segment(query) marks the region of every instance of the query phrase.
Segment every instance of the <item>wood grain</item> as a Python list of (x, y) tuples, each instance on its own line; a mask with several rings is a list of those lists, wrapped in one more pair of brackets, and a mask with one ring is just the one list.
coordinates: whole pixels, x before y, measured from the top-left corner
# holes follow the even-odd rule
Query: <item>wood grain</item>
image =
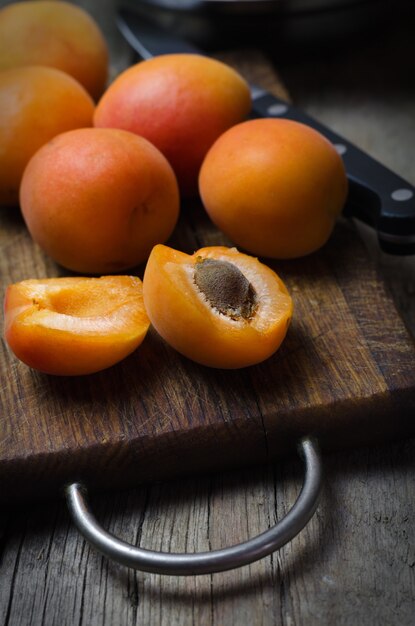
[[(304, 259), (286, 262), (267, 262), (282, 276), (294, 298), (295, 316), (286, 341), (276, 355), (258, 366), (238, 371), (218, 371), (198, 366), (175, 353), (152, 331), (136, 353), (117, 366), (96, 375), (76, 378), (55, 378), (38, 373), (17, 362), (3, 341), (0, 357), (1, 385), (0, 500), (11, 502), (55, 496), (66, 482), (80, 479), (95, 489), (106, 489), (200, 471), (208, 471), (262, 462), (292, 450), (294, 442), (304, 434), (316, 434), (324, 448), (336, 448), (405, 436), (415, 433), (412, 416), (415, 406), (414, 344), (351, 224), (341, 219), (330, 241), (321, 251)], [(0, 268), (3, 289), (9, 283), (32, 277), (56, 276), (65, 273), (32, 242), (17, 211), (1, 213)], [(183, 206), (181, 220), (169, 244), (190, 253), (203, 245), (232, 244), (213, 226), (200, 204), (196, 201)], [(245, 75), (262, 85), (280, 87), (259, 54), (241, 53)], [(237, 65), (237, 56), (227, 55), (226, 60)]]
[[(220, 626), (288, 626), (334, 624), (341, 626), (412, 626), (415, 604), (415, 530), (414, 526), (415, 510), (413, 481), (415, 448), (414, 441), (356, 451), (326, 454), (324, 460), (327, 479), (317, 513), (300, 535), (274, 555), (238, 570), (207, 576), (182, 578), (141, 573), (124, 568), (103, 558), (85, 544), (70, 521), (63, 505), (53, 504), (10, 515), (3, 533), (0, 596), (0, 622), (6, 626), (53, 626), (65, 623), (81, 625)], [(283, 515), (294, 500), (301, 484), (301, 471), (297, 462), (291, 461), (274, 467), (218, 474), (210, 477), (169, 482), (93, 500), (94, 513), (106, 529), (136, 546), (175, 551), (214, 549), (242, 540), (267, 528)]]
[[(284, 345), (275, 356), (258, 366), (238, 371), (216, 371), (196, 365), (174, 352), (153, 331), (134, 355), (107, 371), (83, 378), (55, 378), (35, 372), (15, 360), (3, 343), (1, 356), (2, 386), (2, 435), (0, 449), (0, 484), (3, 501), (54, 495), (66, 481), (82, 479), (95, 488), (108, 488), (186, 473), (268, 461), (268, 457), (287, 450), (287, 446), (306, 433), (316, 434), (324, 446), (337, 447), (411, 434), (415, 398), (414, 345), (354, 231), (347, 222), (340, 222), (329, 244), (322, 251), (304, 260), (272, 264), (286, 282), (295, 302), (294, 321)], [(2, 238), (13, 242), (13, 256), (3, 253), (0, 261), (4, 284), (32, 276), (56, 275), (60, 271), (33, 246), (22, 224), (2, 216)], [(171, 245), (191, 252), (200, 245), (223, 242), (223, 236), (214, 228), (198, 205), (187, 206)]]

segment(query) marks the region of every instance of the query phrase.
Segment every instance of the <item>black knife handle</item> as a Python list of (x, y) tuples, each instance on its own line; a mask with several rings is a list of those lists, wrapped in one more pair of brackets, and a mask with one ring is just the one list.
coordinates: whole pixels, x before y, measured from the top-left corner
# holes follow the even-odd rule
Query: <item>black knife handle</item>
[(308, 115), (292, 106), (288, 103), (259, 88), (252, 87), (253, 103), (253, 116), (258, 117), (280, 117), (304, 123), (318, 131), (333, 143), (339, 153), (343, 158), (349, 182), (349, 193), (344, 213), (359, 219), (376, 229), (381, 248), (386, 252), (398, 255), (415, 254), (415, 188), (409, 183), (371, 157), (367, 154)]

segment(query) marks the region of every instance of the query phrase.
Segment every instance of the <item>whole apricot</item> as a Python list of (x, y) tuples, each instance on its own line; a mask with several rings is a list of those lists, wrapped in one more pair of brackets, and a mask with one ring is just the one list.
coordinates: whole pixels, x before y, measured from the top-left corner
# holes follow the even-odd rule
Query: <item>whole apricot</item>
[(211, 219), (234, 243), (252, 253), (260, 256), (285, 259), (304, 256), (318, 249), (327, 241), (346, 200), (348, 185), (344, 166), (341, 158), (331, 143), (319, 133), (306, 125), (283, 119), (256, 119), (234, 126), (218, 139), (207, 154), (200, 172), (199, 187), (203, 203)]
[(254, 258), (239, 252), (235, 248), (217, 247), (205, 247), (190, 255), (158, 244), (152, 251), (146, 266), (143, 282), (144, 303), (151, 322), (160, 335), (174, 348), (185, 356), (201, 364), (218, 368), (240, 368), (258, 363), (271, 356), (279, 347), (284, 339), (292, 317), (293, 307), (292, 300), (283, 282), (274, 271)]
[(81, 273), (106, 274), (132, 267), (146, 260), (153, 246), (169, 237), (177, 221), (179, 209), (179, 194), (174, 172), (165, 158), (152, 144), (143, 138), (123, 130), (89, 128), (63, 133), (41, 148), (29, 162), (22, 180), (20, 197), (22, 213), (33, 239), (56, 261), (65, 267)]
[(124, 358), (139, 346), (147, 333), (149, 321), (143, 305), (142, 284), (138, 277), (124, 276), (106, 276), (98, 278), (77, 277), (27, 280), (11, 285), (7, 289), (4, 303), (5, 323), (5, 338), (10, 348), (19, 359), (31, 367), (46, 373), (58, 375), (75, 375), (88, 374), (107, 368)]
[(82, 86), (72, 77), (57, 69), (39, 66), (30, 66), (1, 71), (0, 73), (0, 205), (16, 205), (19, 199), (19, 187), (24, 169), (30, 159), (38, 149), (56, 135), (66, 131), (82, 127), (91, 126), (94, 107), (92, 99)]
[(41, 65), (55, 67), (73, 76), (96, 100), (102, 93), (106, 87), (108, 68), (108, 52), (105, 40), (97, 24), (89, 14), (72, 3), (55, 0), (37, 0), (12, 3), (0, 10), (0, 70), (27, 65)]
[(246, 82), (236, 71), (223, 63), (203, 56), (187, 54), (164, 55), (141, 62), (123, 72), (109, 87), (99, 102), (94, 117), (94, 126), (123, 128), (143, 136), (157, 146), (170, 162), (178, 178), (180, 189), (185, 196), (197, 193), (197, 176), (205, 154), (216, 139), (226, 130), (246, 117), (251, 107), (250, 91)]

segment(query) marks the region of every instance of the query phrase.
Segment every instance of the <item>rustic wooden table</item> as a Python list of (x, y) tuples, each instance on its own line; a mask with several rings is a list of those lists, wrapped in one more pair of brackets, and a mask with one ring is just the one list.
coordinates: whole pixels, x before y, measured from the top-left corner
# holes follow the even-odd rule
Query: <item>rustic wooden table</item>
[[(68, 624), (103, 625), (145, 624), (158, 625), (278, 625), (411, 625), (415, 623), (415, 440), (324, 455), (326, 479), (321, 503), (314, 518), (300, 535), (279, 552), (255, 564), (227, 573), (183, 579), (138, 573), (107, 561), (87, 546), (70, 521), (64, 504), (60, 502), (2, 513), (0, 520), (0, 624), (12, 626)], [(380, 41), (369, 40), (354, 47), (290, 62), (283, 54), (273, 55), (273, 62), (294, 101), (415, 184), (415, 89), (413, 63), (415, 48), (410, 27), (404, 24), (399, 30), (384, 31)], [(160, 484), (109, 496), (94, 496), (93, 503), (97, 516), (108, 530), (138, 545), (179, 552), (211, 549), (239, 541), (265, 529), (285, 513), (301, 485), (301, 469), (295, 460), (270, 467), (236, 471)], [(361, 233), (408, 326), (415, 334), (415, 258), (394, 258), (381, 254), (371, 231), (361, 228)], [(132, 60), (131, 52), (114, 27), (111, 1), (80, 1), (97, 19), (111, 44), (112, 77)], [(236, 55), (261, 82), (257, 53), (248, 51)], [(269, 66), (260, 61), (265, 82), (269, 78)]]

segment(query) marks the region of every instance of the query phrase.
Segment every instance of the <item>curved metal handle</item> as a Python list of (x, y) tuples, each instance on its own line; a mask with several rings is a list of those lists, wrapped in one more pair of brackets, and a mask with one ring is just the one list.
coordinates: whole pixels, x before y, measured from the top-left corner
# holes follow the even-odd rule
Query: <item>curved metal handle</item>
[(128, 567), (152, 573), (176, 575), (201, 575), (233, 569), (256, 561), (268, 555), (286, 544), (300, 532), (310, 519), (316, 510), (322, 483), (322, 468), (317, 442), (307, 436), (299, 443), (299, 451), (305, 462), (305, 477), (302, 489), (295, 503), (286, 516), (270, 529), (247, 541), (224, 549), (190, 554), (186, 553), (168, 553), (152, 551), (136, 547), (117, 538), (103, 529), (98, 523), (88, 508), (85, 497), (86, 489), (81, 483), (72, 483), (65, 488), (67, 503), (74, 522), (86, 540), (104, 555)]

